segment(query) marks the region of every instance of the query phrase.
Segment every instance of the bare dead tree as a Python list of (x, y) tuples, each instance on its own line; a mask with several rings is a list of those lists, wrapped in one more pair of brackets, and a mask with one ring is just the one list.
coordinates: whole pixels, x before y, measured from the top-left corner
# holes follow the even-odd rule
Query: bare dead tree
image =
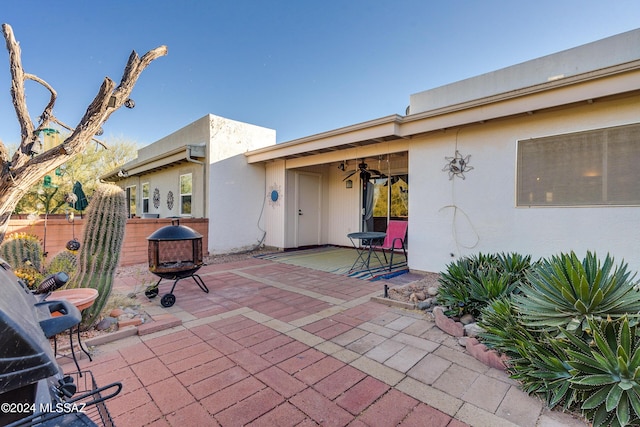
[[(83, 151), (95, 135), (99, 133), (104, 122), (128, 100), (135, 84), (143, 71), (152, 61), (167, 54), (167, 46), (161, 46), (151, 50), (140, 58), (134, 50), (130, 55), (118, 87), (109, 77), (105, 78), (97, 94), (75, 128), (67, 127), (51, 114), (57, 97), (56, 91), (45, 81), (35, 75), (27, 73), (23, 70), (20, 47), (16, 41), (11, 26), (3, 23), (2, 27), (8, 52), (12, 82), (11, 93), (14, 107), (21, 130), (21, 142), (19, 147), (11, 158), (5, 145), (0, 140), (0, 169), (2, 173), (0, 180), (0, 243), (4, 238), (9, 220), (17, 204), (30, 188), (44, 177), (49, 172)], [(25, 84), (27, 80), (35, 81), (46, 88), (50, 94), (50, 99), (39, 118), (38, 124), (33, 123), (28, 112), (25, 93)], [(48, 125), (51, 120), (73, 132), (61, 144), (34, 156), (34, 148), (39, 142), (39, 135)]]

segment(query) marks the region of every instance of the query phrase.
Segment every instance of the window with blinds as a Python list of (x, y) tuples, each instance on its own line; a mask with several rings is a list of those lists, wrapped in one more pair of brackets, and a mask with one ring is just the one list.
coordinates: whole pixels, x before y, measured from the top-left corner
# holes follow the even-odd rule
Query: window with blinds
[(577, 206), (600, 205), (640, 205), (640, 124), (629, 125), (518, 141), (516, 206)]

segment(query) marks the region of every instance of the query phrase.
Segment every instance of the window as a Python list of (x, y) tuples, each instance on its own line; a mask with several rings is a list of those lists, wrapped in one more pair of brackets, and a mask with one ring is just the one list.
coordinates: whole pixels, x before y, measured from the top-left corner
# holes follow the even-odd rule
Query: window
[(130, 218), (134, 217), (136, 214), (136, 186), (130, 186), (125, 188), (127, 201), (128, 217)]
[(142, 186), (142, 213), (149, 213), (149, 206), (150, 188), (149, 183), (143, 183)]
[(599, 205), (640, 205), (640, 124), (629, 125), (555, 136), (518, 141), (517, 178), (517, 206), (576, 206)]
[(192, 211), (191, 207), (192, 197), (192, 174), (185, 174), (180, 176), (180, 215), (191, 215)]

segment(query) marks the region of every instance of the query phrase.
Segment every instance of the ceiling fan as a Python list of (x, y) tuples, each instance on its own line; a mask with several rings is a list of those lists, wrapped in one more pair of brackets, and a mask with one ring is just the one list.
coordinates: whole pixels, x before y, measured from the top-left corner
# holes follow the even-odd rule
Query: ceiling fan
[(355, 170), (351, 170), (347, 172), (345, 178), (343, 178), (343, 182), (350, 178), (355, 174), (359, 172), (359, 175), (362, 180), (367, 181), (373, 177), (378, 177), (382, 178), (387, 176), (378, 170), (373, 169), (369, 169), (367, 163), (362, 162), (357, 165), (357, 167)]

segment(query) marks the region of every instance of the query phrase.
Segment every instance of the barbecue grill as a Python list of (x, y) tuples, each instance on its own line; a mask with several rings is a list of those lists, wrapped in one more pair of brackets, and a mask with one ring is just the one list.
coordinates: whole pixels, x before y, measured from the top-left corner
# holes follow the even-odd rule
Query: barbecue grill
[(157, 230), (148, 237), (148, 249), (149, 271), (160, 277), (158, 282), (145, 290), (145, 295), (150, 299), (158, 296), (160, 283), (163, 279), (174, 280), (173, 284), (169, 293), (162, 296), (161, 305), (165, 307), (170, 307), (174, 305), (176, 299), (173, 293), (177, 283), (182, 279), (191, 277), (203, 292), (208, 294), (209, 290), (197, 272), (203, 264), (202, 241), (203, 236), (191, 228), (179, 224), (179, 219), (172, 221), (171, 225), (163, 227)]
[[(0, 413), (0, 425), (13, 427), (20, 426), (94, 426), (98, 425), (113, 426), (112, 420), (103, 401), (118, 394), (123, 386), (118, 382), (98, 388), (90, 371), (65, 376), (56, 361), (54, 353), (47, 338), (62, 332), (78, 324), (81, 318), (79, 310), (67, 300), (47, 301), (48, 291), (55, 288), (60, 280), (66, 281), (65, 277), (59, 274), (49, 278), (38, 287), (37, 295), (33, 295), (24, 283), (15, 276), (8, 265), (0, 258), (0, 286), (2, 290), (0, 301), (0, 402), (2, 406)], [(53, 312), (59, 313), (58, 317), (51, 317)]]

